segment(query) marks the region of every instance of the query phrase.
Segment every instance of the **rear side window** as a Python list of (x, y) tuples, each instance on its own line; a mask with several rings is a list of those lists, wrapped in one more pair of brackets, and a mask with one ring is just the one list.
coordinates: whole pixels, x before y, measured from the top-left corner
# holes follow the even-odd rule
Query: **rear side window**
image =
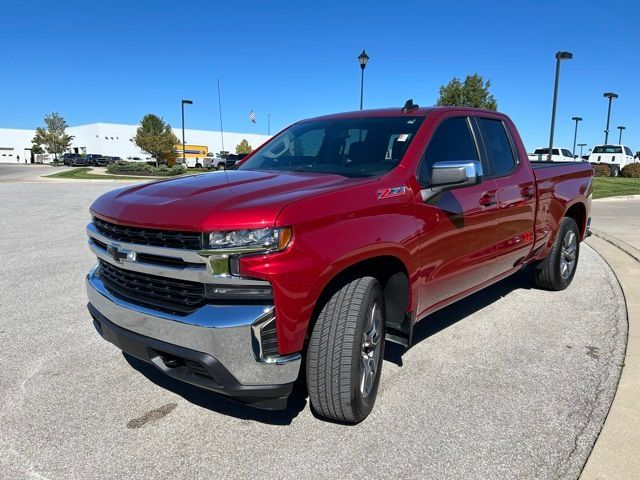
[(509, 139), (506, 132), (504, 124), (501, 120), (497, 120), (479, 117), (477, 119), (479, 128), (482, 136), (486, 151), (491, 176), (499, 177), (507, 174), (514, 169), (516, 163)]
[(440, 124), (430, 140), (419, 168), (419, 173), (418, 177), (421, 181), (425, 181), (430, 178), (431, 170), (434, 163), (445, 161), (461, 161), (478, 160), (478, 153), (466, 117), (457, 117), (447, 119)]
[(562, 149), (563, 155), (567, 157), (571, 157), (573, 156), (571, 152), (570, 151), (566, 149)]
[(626, 155), (633, 156), (632, 152), (629, 148), (625, 146), (624, 148), (625, 150)]

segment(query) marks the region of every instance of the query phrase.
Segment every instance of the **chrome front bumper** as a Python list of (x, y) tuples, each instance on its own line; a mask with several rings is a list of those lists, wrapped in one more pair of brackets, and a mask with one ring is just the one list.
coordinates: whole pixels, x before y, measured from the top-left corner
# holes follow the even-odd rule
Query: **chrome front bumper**
[(139, 306), (116, 297), (107, 290), (94, 267), (87, 276), (86, 285), (89, 302), (98, 312), (118, 327), (157, 340), (212, 356), (226, 368), (241, 385), (264, 385), (285, 384), (294, 382), (298, 376), (302, 357), (298, 353), (286, 356), (263, 357), (259, 338), (256, 334), (256, 327), (273, 318), (273, 307), (262, 305), (220, 305), (208, 304), (185, 316), (174, 315)]

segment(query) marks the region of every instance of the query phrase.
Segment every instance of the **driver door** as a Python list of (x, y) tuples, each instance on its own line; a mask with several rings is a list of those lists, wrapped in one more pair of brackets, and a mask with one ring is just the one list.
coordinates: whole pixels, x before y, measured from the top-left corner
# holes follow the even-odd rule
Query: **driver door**
[[(493, 180), (483, 180), (478, 184), (446, 190), (416, 205), (420, 223), (419, 253), (421, 261), (419, 315), (423, 315), (451, 301), (457, 296), (484, 283), (496, 275), (496, 247), (498, 220), (497, 186)], [(432, 135), (419, 166), (418, 179), (428, 179), (434, 162), (481, 160), (471, 120), (465, 116), (452, 116), (441, 121)]]

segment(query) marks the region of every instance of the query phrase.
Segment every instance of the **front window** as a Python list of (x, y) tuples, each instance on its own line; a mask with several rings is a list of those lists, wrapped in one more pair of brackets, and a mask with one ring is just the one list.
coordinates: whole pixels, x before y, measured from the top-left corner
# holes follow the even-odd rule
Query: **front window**
[(240, 170), (268, 170), (336, 174), (348, 177), (366, 177), (383, 175), (398, 165), (412, 141), (424, 117), (379, 117), (375, 118), (344, 118), (301, 122), (294, 125), (273, 139), (248, 160), (239, 167)]
[(602, 146), (596, 146), (593, 151), (592, 153), (601, 154), (621, 154), (622, 152), (622, 147), (618, 146), (604, 145)]

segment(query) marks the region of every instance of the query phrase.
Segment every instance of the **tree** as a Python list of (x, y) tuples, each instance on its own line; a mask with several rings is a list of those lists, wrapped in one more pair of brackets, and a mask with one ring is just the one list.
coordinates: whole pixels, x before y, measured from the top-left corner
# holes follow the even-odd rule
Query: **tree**
[(497, 110), (497, 102), (495, 98), (489, 91), (491, 84), (489, 80), (485, 82), (482, 76), (475, 74), (466, 77), (463, 83), (456, 76), (446, 85), (440, 86), (440, 94), (437, 105), (464, 106), (482, 108), (493, 110)]
[(236, 149), (236, 154), (247, 154), (252, 152), (252, 148), (251, 146), (246, 139), (244, 139), (236, 146), (235, 151)]
[(152, 114), (146, 114), (143, 118), (139, 126), (133, 139), (134, 143), (142, 150), (153, 157), (156, 161), (157, 167), (162, 163), (169, 163), (170, 158), (175, 157), (174, 152), (175, 147), (179, 144), (179, 140), (173, 132), (171, 128), (162, 118)]
[(66, 129), (68, 125), (62, 116), (55, 112), (44, 116), (45, 128), (39, 127), (36, 129), (36, 133), (32, 141), (33, 145), (39, 147), (44, 146), (47, 152), (54, 155), (56, 161), (58, 156), (68, 150), (70, 144), (74, 137), (66, 133)]

